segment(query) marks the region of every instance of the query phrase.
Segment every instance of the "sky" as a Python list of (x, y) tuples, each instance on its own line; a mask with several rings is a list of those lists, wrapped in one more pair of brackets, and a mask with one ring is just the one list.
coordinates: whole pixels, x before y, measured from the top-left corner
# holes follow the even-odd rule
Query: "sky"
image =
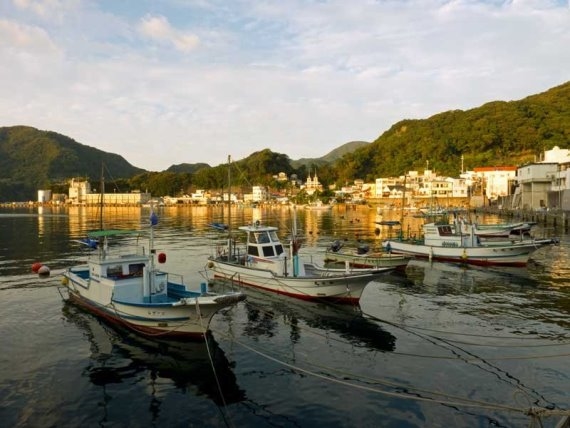
[(570, 80), (570, 0), (110, 0), (0, 0), (0, 126), (26, 125), (63, 134), (80, 143), (123, 156), (133, 166), (156, 172), (181, 163), (206, 163), (215, 166), (267, 149), (293, 159), (321, 157), (349, 141), (373, 141), (402, 119), (424, 119), (443, 111), (474, 108), (495, 100), (512, 101), (545, 91)]

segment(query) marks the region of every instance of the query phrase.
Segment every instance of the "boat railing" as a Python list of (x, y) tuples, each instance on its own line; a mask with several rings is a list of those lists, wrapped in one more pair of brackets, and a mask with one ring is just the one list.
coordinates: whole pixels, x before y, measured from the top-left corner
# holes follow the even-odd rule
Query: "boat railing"
[(119, 258), (142, 257), (147, 255), (146, 249), (143, 245), (139, 245), (123, 246), (124, 245), (116, 246), (113, 245), (106, 248), (100, 248), (90, 253), (89, 258), (92, 259), (100, 259), (103, 255), (107, 258)]

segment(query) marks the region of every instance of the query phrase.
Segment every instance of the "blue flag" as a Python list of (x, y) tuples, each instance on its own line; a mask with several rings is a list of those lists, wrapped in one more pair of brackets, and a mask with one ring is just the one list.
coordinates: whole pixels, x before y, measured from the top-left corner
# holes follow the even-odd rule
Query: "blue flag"
[(153, 211), (150, 216), (150, 222), (151, 226), (155, 226), (158, 222), (158, 218), (156, 214)]

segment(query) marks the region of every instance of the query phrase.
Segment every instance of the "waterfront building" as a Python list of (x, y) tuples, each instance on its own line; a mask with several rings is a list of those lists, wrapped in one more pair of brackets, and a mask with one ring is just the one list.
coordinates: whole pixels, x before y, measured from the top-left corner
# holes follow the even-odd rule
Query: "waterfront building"
[[(268, 200), (269, 198), (269, 194), (266, 187), (264, 186), (253, 186), (252, 191), (252, 199), (251, 197), (252, 202), (264, 202)], [(244, 202), (245, 200), (245, 194), (244, 196)]]
[(323, 191), (323, 187), (321, 183), (319, 182), (318, 177), (316, 171), (315, 172), (314, 177), (311, 177), (311, 175), (308, 176), (306, 182), (302, 187), (300, 188), (305, 190), (308, 195), (312, 195), (317, 191), (321, 192)]
[(108, 205), (141, 205), (149, 202), (152, 194), (144, 192), (118, 193), (104, 193), (103, 197), (103, 201), (101, 201), (101, 195), (99, 192), (93, 193), (89, 182), (85, 180), (78, 180), (72, 179), (68, 191), (68, 203), (76, 205), (96, 205), (101, 203)]
[(517, 187), (512, 198), (505, 199), (503, 205), (510, 208), (528, 210), (540, 210), (561, 209), (565, 211), (570, 210), (570, 150), (560, 148), (556, 145), (553, 149), (545, 151), (540, 161), (521, 166), (517, 170)]
[(493, 202), (498, 200), (498, 198), (506, 196), (512, 193), (510, 190), (516, 180), (517, 170), (517, 166), (498, 166), (494, 167), (475, 167), (473, 170), (476, 176), (480, 178), (483, 184), (482, 185), (485, 195), (488, 200)]

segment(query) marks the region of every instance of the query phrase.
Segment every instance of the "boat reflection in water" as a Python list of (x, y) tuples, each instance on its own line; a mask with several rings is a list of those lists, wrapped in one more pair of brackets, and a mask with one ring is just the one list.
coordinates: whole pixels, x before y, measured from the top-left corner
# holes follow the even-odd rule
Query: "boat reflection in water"
[[(93, 385), (100, 386), (121, 383), (135, 383), (148, 372), (150, 384), (157, 383), (157, 389), (164, 385), (164, 379), (170, 379), (176, 388), (184, 391), (191, 390), (197, 396), (206, 396), (219, 406), (242, 401), (246, 393), (239, 388), (227, 357), (211, 334), (207, 334), (204, 341), (181, 341), (145, 338), (128, 331), (109, 326), (71, 303), (65, 302), (62, 311), (66, 320), (77, 325), (85, 334), (91, 345), (91, 353), (90, 364), (85, 371)], [(153, 406), (159, 405), (164, 398), (162, 394), (153, 390)]]
[(502, 287), (507, 286), (511, 288), (519, 286), (531, 287), (536, 284), (526, 268), (508, 267), (486, 267), (413, 259), (408, 264), (406, 271), (407, 278), (416, 285), (421, 285), (441, 288), (447, 293), (460, 292), (471, 291), (496, 290), (496, 287)]
[[(333, 304), (326, 302), (305, 301), (247, 287), (247, 298), (244, 302), (247, 318), (247, 324), (244, 330), (244, 334), (254, 337), (265, 335), (274, 336), (281, 327), (278, 319), (290, 326), (290, 340), (295, 343), (299, 340), (306, 325), (312, 334), (328, 335), (335, 332), (343, 342), (376, 350), (389, 352), (394, 351), (396, 337), (384, 329), (375, 321), (364, 316), (359, 305)], [(215, 279), (210, 281), (209, 286), (218, 292), (239, 287), (236, 283), (223, 279)]]

